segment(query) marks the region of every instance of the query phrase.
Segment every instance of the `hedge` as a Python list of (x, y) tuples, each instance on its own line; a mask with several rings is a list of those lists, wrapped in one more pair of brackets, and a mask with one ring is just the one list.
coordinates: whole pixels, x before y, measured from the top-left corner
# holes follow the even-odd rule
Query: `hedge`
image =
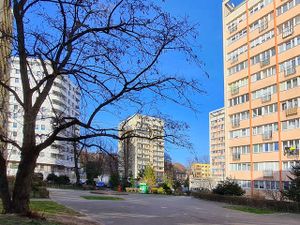
[(300, 204), (296, 203), (297, 202), (278, 201), (261, 199), (257, 198), (253, 198), (238, 196), (230, 196), (220, 195), (209, 193), (201, 193), (193, 192), (191, 195), (197, 198), (213, 201), (222, 202), (235, 205), (240, 205), (253, 207), (257, 208), (268, 209), (275, 211), (283, 212), (287, 212), (300, 213)]

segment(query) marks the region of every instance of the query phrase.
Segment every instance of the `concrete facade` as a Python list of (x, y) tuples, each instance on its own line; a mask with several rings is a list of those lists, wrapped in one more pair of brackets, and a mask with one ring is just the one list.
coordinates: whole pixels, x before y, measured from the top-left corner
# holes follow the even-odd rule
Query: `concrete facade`
[(119, 129), (120, 131), (120, 136), (125, 135), (132, 136), (131, 138), (127, 138), (123, 140), (119, 141), (118, 149), (119, 159), (119, 171), (121, 176), (125, 176), (125, 168), (128, 168), (128, 176), (132, 175), (134, 178), (138, 178), (138, 173), (148, 165), (152, 166), (158, 178), (162, 178), (164, 173), (164, 121), (158, 118), (137, 114), (120, 123)]
[[(43, 104), (38, 115), (36, 123), (36, 139), (37, 143), (44, 141), (53, 130), (57, 119), (67, 116), (79, 118), (80, 91), (67, 76), (56, 78), (48, 97)], [(42, 173), (45, 179), (49, 173), (54, 173), (58, 175), (62, 174), (67, 175), (72, 179), (74, 178), (74, 173), (72, 170), (74, 166), (73, 143), (56, 141), (52, 145), (43, 150), (38, 157), (35, 172)], [(20, 146), (22, 145), (23, 131), (23, 112), (22, 108), (12, 95), (9, 98), (8, 138), (16, 141)], [(10, 77), (10, 87), (16, 91), (21, 99), (23, 95), (20, 76), (19, 61), (18, 57), (11, 60)], [(15, 175), (17, 170), (20, 159), (20, 151), (10, 144), (7, 146), (8, 152), (8, 175)], [(27, 59), (33, 75), (29, 78), (32, 85), (34, 81), (33, 77), (38, 81), (44, 76), (41, 64), (38, 60), (32, 59)], [(69, 128), (59, 135), (69, 137), (80, 135), (79, 134), (79, 126)], [(52, 71), (50, 65), (46, 63), (48, 71)]]
[(300, 113), (299, 109), (300, 101), (300, 0), (252, 0), (244, 1), (237, 6), (233, 6), (228, 0), (223, 0), (223, 26), (225, 105), (225, 140), (227, 176), (237, 180), (243, 188), (247, 189), (252, 194), (267, 190), (277, 190), (285, 188), (288, 184), (288, 172), (299, 158), (300, 136)]
[(225, 113), (224, 108), (222, 108), (213, 111), (209, 113), (209, 123), (210, 145), (210, 159), (211, 175), (215, 180), (219, 180), (220, 181), (225, 179), (226, 172), (225, 161)]

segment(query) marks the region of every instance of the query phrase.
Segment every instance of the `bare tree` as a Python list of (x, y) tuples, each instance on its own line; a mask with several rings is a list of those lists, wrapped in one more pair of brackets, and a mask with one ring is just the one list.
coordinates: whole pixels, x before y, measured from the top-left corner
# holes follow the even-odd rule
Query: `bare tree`
[[(186, 58), (200, 65), (198, 60), (191, 47), (190, 40), (196, 35), (194, 26), (189, 24), (186, 18), (180, 19), (174, 18), (160, 8), (151, 1), (133, 0), (67, 0), (12, 0), (14, 31), (12, 35), (3, 30), (0, 39), (9, 37), (13, 48), (13, 54), (19, 59), (18, 63), (20, 68), (22, 91), (22, 96), (8, 85), (9, 80), (0, 80), (0, 85), (14, 97), (22, 109), (23, 125), (23, 138), (21, 144), (14, 141), (4, 134), (0, 134), (1, 142), (11, 144), (21, 152), (21, 157), (11, 198), (8, 189), (7, 182), (1, 183), (1, 195), (5, 212), (12, 213), (25, 214), (29, 212), (29, 201), (32, 178), (38, 157), (41, 151), (57, 141), (82, 141), (86, 139), (98, 137), (105, 137), (124, 140), (127, 136), (118, 136), (119, 128), (111, 127), (103, 127), (94, 122), (99, 119), (99, 114), (108, 109), (113, 110), (130, 103), (140, 106), (146, 102), (145, 97), (154, 96), (158, 99), (170, 101), (190, 108), (194, 108), (189, 96), (202, 93), (196, 80), (181, 78), (176, 75), (163, 73), (160, 69), (160, 60), (162, 55), (178, 52), (185, 54)], [(37, 142), (35, 129), (37, 117), (42, 105), (48, 97), (56, 80), (68, 77), (76, 82), (89, 109), (86, 119), (61, 115), (46, 119), (56, 120), (56, 125), (51, 133), (45, 135), (41, 141)], [(38, 61), (42, 68), (43, 72), (40, 79), (36, 79), (30, 63), (30, 58)], [(74, 126), (79, 126), (84, 134), (74, 137), (67, 137), (61, 133)], [(0, 160), (0, 180), (7, 180), (5, 174), (1, 172), (6, 170), (6, 158), (1, 151)]]

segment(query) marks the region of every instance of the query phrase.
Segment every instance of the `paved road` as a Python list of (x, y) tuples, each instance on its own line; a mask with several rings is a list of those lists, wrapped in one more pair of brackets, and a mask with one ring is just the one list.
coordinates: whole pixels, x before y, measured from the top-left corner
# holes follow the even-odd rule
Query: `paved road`
[(122, 196), (126, 201), (98, 201), (84, 200), (79, 196), (89, 195), (93, 195), (85, 191), (63, 190), (59, 190), (50, 189), (51, 198), (55, 201), (88, 215), (92, 219), (99, 222), (104, 225), (222, 225), (300, 225), (300, 215), (292, 214), (277, 214), (260, 215), (241, 212), (223, 208), (224, 204), (200, 200), (189, 197), (162, 196), (133, 194)]

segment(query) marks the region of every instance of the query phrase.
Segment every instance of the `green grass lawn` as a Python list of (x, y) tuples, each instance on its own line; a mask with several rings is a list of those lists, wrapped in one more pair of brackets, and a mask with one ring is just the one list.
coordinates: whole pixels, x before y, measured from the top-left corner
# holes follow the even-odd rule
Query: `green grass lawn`
[(236, 210), (250, 213), (259, 214), (271, 214), (275, 212), (267, 209), (263, 209), (251, 207), (245, 206), (230, 205), (228, 206), (224, 206), (224, 208)]
[[(81, 215), (77, 212), (71, 209), (52, 201), (36, 201), (32, 200), (30, 203), (30, 207), (32, 211), (37, 212), (43, 214), (59, 214), (74, 215), (78, 216)], [(2, 210), (2, 204), (0, 201), (0, 213)]]
[[(7, 225), (62, 225), (63, 223), (56, 222), (50, 221), (48, 220), (48, 216), (51, 217), (62, 215), (75, 216), (80, 216), (81, 214), (75, 211), (57, 203), (52, 201), (34, 201), (34, 200), (30, 202), (30, 207), (32, 211), (37, 212), (41, 215), (47, 217), (47, 220), (42, 220), (30, 219), (25, 217), (21, 217), (14, 215), (6, 215), (0, 214), (0, 224)], [(2, 204), (0, 200), (0, 213), (2, 210)]]
[(81, 198), (83, 198), (87, 200), (114, 200), (112, 201), (119, 200), (126, 200), (124, 199), (119, 197), (107, 196), (81, 196)]

